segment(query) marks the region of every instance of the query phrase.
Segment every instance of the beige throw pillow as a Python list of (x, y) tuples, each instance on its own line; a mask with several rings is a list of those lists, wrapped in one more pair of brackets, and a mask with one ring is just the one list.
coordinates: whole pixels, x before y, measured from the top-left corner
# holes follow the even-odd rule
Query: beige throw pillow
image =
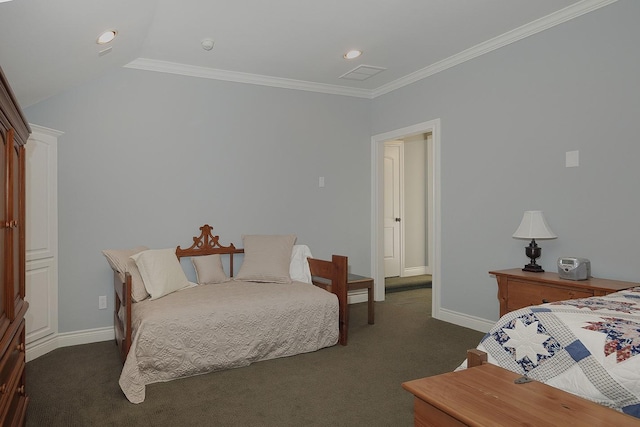
[(173, 249), (158, 249), (156, 250), (149, 250), (141, 252), (131, 257), (135, 262), (143, 279), (144, 285), (152, 300), (157, 299), (178, 290), (189, 286), (188, 280)]
[(276, 283), (291, 283), (291, 279), (289, 271), (293, 246), (296, 239), (296, 235), (243, 235), (244, 259), (239, 272), (235, 279), (239, 281), (269, 282)]
[(225, 282), (229, 280), (225, 273), (220, 254), (212, 254), (212, 255), (192, 257), (192, 262), (196, 272), (197, 284), (213, 284)]
[(129, 257), (149, 249), (147, 246), (139, 246), (132, 249), (114, 250), (103, 250), (102, 252), (112, 269), (119, 274), (122, 281), (124, 281), (126, 271), (130, 273), (132, 278), (132, 293), (131, 297), (134, 302), (138, 302), (150, 297), (144, 285), (143, 280), (137, 267), (134, 260)]

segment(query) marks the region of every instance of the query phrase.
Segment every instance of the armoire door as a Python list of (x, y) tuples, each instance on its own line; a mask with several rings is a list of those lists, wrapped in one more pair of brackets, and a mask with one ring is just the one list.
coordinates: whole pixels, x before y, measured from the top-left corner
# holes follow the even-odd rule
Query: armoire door
[[(0, 247), (5, 254), (9, 248), (9, 240), (8, 236), (9, 232), (9, 224), (8, 209), (9, 211), (8, 189), (6, 185), (0, 185)], [(6, 297), (5, 292), (1, 290), (7, 287), (3, 285), (10, 279), (7, 277), (8, 269), (4, 257), (0, 261), (0, 277), (3, 286), (0, 289), (0, 337), (4, 336), (9, 323), (6, 307)], [(3, 181), (9, 179), (9, 148), (12, 144), (10, 133), (0, 128), (0, 139), (2, 143), (2, 149), (0, 152), (0, 175)]]
[[(11, 151), (10, 167), (12, 180), (10, 181), (11, 191), (10, 199), (12, 206), (10, 210), (10, 237), (12, 248), (11, 254), (12, 266), (11, 270), (12, 274), (11, 299), (12, 303), (8, 304), (8, 316), (11, 321), (15, 320), (18, 315), (23, 308), (25, 292), (25, 207), (24, 203), (25, 199), (25, 146), (14, 141)], [(23, 312), (20, 317), (24, 316)]]
[(5, 205), (4, 234), (4, 281), (7, 286), (4, 287), (3, 304), (6, 315), (9, 321), (13, 321), (23, 307), (24, 298), (24, 241), (24, 147), (13, 139), (13, 132), (10, 128), (6, 134), (4, 143), (5, 163), (5, 176), (6, 182), (4, 199)]
[(25, 325), (24, 317), (29, 304), (24, 300), (25, 290), (25, 183), (25, 152), (24, 145), (27, 141), (30, 129), (0, 67), (0, 131), (2, 146), (0, 162), (2, 181), (0, 193), (0, 247), (2, 251), (0, 259), (2, 283), (0, 307), (0, 385), (0, 424), (10, 426), (25, 425), (26, 413), (29, 398), (26, 394), (25, 384), (26, 366)]

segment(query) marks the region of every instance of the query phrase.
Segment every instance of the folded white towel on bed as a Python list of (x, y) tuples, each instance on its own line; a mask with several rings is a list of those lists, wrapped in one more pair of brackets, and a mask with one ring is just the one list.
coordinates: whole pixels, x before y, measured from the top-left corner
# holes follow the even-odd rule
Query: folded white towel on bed
[(312, 256), (309, 247), (306, 245), (294, 245), (292, 251), (290, 267), (290, 276), (292, 280), (305, 283), (311, 283), (311, 274), (307, 258)]

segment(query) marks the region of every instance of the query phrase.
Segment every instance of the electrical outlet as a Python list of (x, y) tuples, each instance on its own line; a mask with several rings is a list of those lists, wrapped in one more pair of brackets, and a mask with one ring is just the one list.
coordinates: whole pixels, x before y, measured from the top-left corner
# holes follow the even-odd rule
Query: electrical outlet
[(107, 297), (105, 296), (99, 296), (99, 301), (98, 308), (101, 309), (106, 309), (107, 307)]

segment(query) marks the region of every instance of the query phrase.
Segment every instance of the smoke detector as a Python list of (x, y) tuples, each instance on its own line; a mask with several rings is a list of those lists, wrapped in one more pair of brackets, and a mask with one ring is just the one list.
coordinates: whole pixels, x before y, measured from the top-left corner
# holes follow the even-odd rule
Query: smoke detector
[(209, 38), (204, 38), (206, 39), (201, 40), (201, 45), (204, 50), (209, 51), (213, 49), (214, 45), (214, 40)]

